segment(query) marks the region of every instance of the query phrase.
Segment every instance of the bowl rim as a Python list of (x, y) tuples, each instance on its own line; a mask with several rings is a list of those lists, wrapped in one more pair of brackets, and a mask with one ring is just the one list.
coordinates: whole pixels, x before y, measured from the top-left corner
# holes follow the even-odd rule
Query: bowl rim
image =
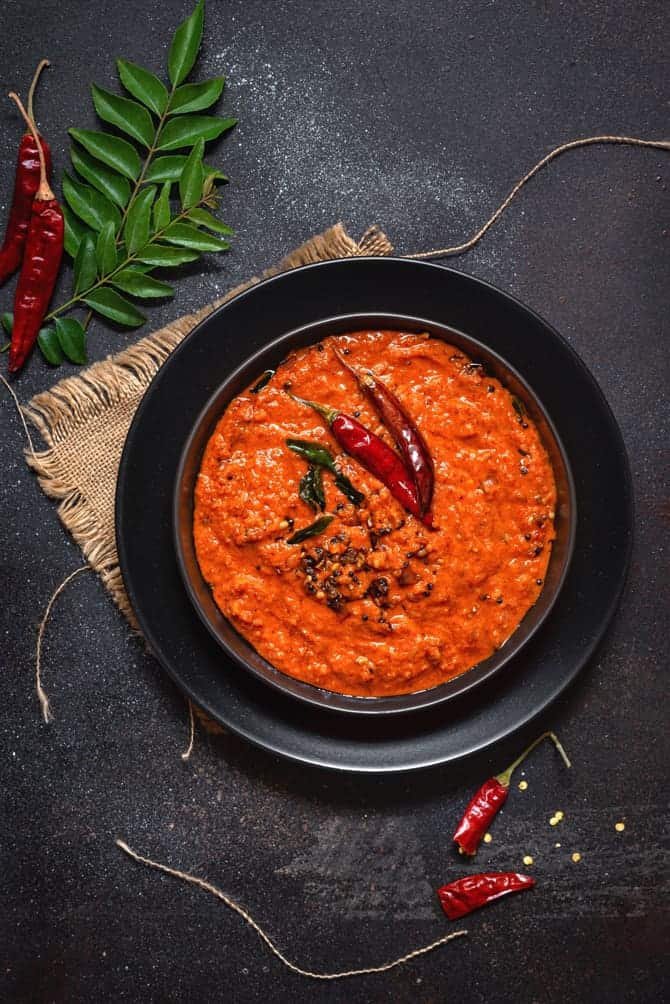
[[(212, 637), (234, 663), (263, 683), (305, 704), (337, 712), (367, 716), (405, 714), (442, 704), (469, 692), (485, 683), (511, 662), (521, 649), (527, 646), (547, 620), (563, 588), (571, 563), (575, 545), (578, 515), (574, 477), (566, 450), (549, 412), (526, 378), (496, 350), (454, 326), (426, 318), (386, 311), (336, 314), (318, 318), (283, 333), (251, 354), (219, 383), (200, 410), (182, 447), (174, 481), (172, 503), (172, 538), (180, 576), (193, 608)], [(374, 318), (384, 321), (385, 329), (408, 330), (406, 322), (419, 329), (435, 328), (454, 335), (468, 343), (475, 358), (479, 352), (490, 357), (519, 384), (538, 410), (560, 456), (565, 474), (568, 504), (567, 535), (563, 564), (549, 601), (531, 628), (514, 643), (514, 638), (543, 595), (544, 589), (500, 648), (456, 677), (428, 689), (403, 694), (375, 696), (349, 695), (326, 689), (291, 676), (274, 666), (257, 651), (216, 606), (209, 586), (201, 572), (193, 541), (191, 521), (189, 537), (199, 577), (218, 614), (264, 666), (261, 671), (228, 644), (202, 605), (187, 568), (180, 529), (184, 494), (182, 486), (193, 445), (209, 415), (209, 427), (195, 467), (198, 472), (204, 450), (215, 427), (235, 395), (212, 418), (209, 414), (215, 403), (243, 371), (253, 370), (254, 364), (286, 343), (284, 358), (300, 335), (321, 326), (348, 325), (342, 332), (370, 329), (369, 321)], [(326, 332), (303, 344), (313, 344), (330, 336)]]

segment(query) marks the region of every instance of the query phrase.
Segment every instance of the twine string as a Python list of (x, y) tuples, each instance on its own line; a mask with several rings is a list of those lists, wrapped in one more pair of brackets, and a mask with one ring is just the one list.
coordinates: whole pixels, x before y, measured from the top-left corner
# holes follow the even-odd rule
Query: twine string
[[(49, 600), (45, 611), (38, 628), (35, 655), (35, 684), (44, 722), (48, 724), (53, 718), (51, 711), (49, 699), (42, 685), (42, 646), (44, 634), (51, 611), (56, 601), (69, 582), (82, 572), (92, 570), (91, 566), (87, 564), (78, 568), (66, 576), (64, 580), (56, 587)], [(4, 376), (0, 373), (0, 379), (11, 396), (16, 410), (22, 424), (32, 457), (36, 458), (36, 451), (18, 398), (14, 390)]]
[(116, 839), (117, 846), (137, 862), (196, 886), (213, 895), (241, 917), (258, 935), (272, 953), (277, 958), (291, 971), (304, 977), (327, 981), (348, 977), (380, 973), (404, 964), (437, 948), (456, 938), (466, 935), (467, 931), (459, 930), (443, 936), (427, 945), (415, 949), (392, 961), (378, 966), (328, 973), (317, 972), (305, 969), (292, 962), (282, 953), (262, 927), (243, 907), (217, 887), (199, 877), (168, 866), (141, 855), (134, 851), (122, 839)]
[(195, 718), (192, 700), (188, 699), (189, 719), (189, 739), (187, 747), (185, 751), (181, 753), (181, 759), (185, 761), (189, 760), (194, 747), (195, 731)]
[(564, 143), (553, 149), (537, 163), (516, 183), (508, 195), (487, 221), (469, 240), (454, 246), (406, 255), (404, 257), (411, 259), (425, 259), (463, 254), (473, 248), (504, 213), (521, 189), (541, 170), (552, 161), (568, 151), (586, 146), (600, 144), (619, 144), (670, 150), (670, 140), (648, 140), (625, 136), (603, 135), (582, 138)]
[(93, 570), (91, 566), (87, 564), (79, 567), (69, 574), (54, 591), (48, 603), (38, 629), (36, 648), (36, 691), (40, 704), (44, 721), (48, 724), (52, 720), (52, 716), (48, 697), (42, 686), (41, 677), (41, 660), (43, 636), (52, 609), (58, 597), (70, 582), (80, 573)]
[[(73, 578), (82, 572), (89, 570), (93, 570), (91, 565), (84, 565), (69, 574), (56, 588), (50, 598), (38, 628), (35, 655), (35, 684), (44, 722), (48, 725), (53, 719), (49, 698), (42, 685), (42, 649), (44, 633), (54, 604), (61, 593)], [(32, 458), (36, 458), (36, 451), (18, 398), (13, 388), (4, 376), (0, 373), (0, 379), (11, 396), (15, 408), (23, 427)], [(189, 741), (186, 749), (181, 755), (182, 760), (187, 761), (190, 757), (194, 748), (195, 730), (195, 717), (192, 703), (189, 699), (188, 703), (189, 713)]]
[(22, 424), (32, 457), (35, 458), (36, 455), (33, 443), (20, 403), (14, 390), (10, 384), (4, 376), (0, 373), (0, 379), (11, 396), (13, 400), (16, 411)]

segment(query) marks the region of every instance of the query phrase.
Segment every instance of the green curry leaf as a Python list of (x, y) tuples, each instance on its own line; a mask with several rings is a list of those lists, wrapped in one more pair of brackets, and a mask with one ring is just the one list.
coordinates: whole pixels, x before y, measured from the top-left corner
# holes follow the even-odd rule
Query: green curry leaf
[[(93, 285), (97, 277), (96, 243), (91, 235), (85, 235), (80, 244), (74, 263), (74, 290), (75, 294), (87, 289)], [(106, 224), (109, 228), (112, 224)]]
[(131, 95), (141, 102), (158, 116), (162, 115), (167, 107), (168, 99), (168, 92), (161, 80), (149, 71), (138, 65), (120, 58), (117, 61), (117, 68), (122, 84)]
[(214, 104), (221, 96), (224, 86), (224, 77), (219, 77), (202, 83), (186, 84), (177, 88), (170, 102), (170, 114), (183, 114), (203, 110)]
[(185, 211), (191, 209), (199, 203), (202, 195), (204, 176), (204, 169), (202, 161), (204, 150), (204, 140), (199, 138), (188, 157), (179, 181), (179, 189), (182, 206)]
[(128, 179), (116, 171), (108, 168), (77, 145), (73, 144), (70, 151), (72, 163), (75, 169), (82, 178), (122, 209), (127, 205), (130, 197), (130, 185)]
[(93, 84), (91, 88), (94, 106), (99, 117), (104, 121), (114, 126), (146, 147), (150, 147), (154, 136), (154, 126), (151, 116), (145, 107), (135, 101), (116, 95)]
[(176, 87), (184, 81), (190, 72), (195, 62), (202, 38), (204, 19), (204, 0), (198, 0), (196, 7), (192, 13), (179, 27), (174, 34), (169, 51), (168, 66), (170, 81)]
[(48, 363), (53, 366), (57, 366), (63, 363), (64, 359), (64, 355), (62, 350), (54, 327), (49, 326), (39, 330), (37, 342), (43, 356)]
[(76, 140), (94, 157), (134, 182), (139, 176), (141, 169), (141, 161), (138, 153), (134, 146), (120, 137), (101, 132), (71, 128), (68, 133)]
[(110, 288), (97, 288), (84, 297), (84, 302), (99, 314), (114, 322), (127, 327), (137, 327), (142, 325), (146, 319), (134, 306), (117, 292)]
[(56, 318), (55, 323), (55, 332), (59, 347), (67, 359), (76, 364), (82, 364), (87, 361), (86, 348), (86, 335), (85, 330), (80, 322), (74, 318)]

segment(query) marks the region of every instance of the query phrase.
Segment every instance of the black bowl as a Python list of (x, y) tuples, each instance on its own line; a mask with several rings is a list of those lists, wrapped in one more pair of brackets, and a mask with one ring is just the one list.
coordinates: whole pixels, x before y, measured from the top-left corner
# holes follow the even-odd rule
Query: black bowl
[[(245, 669), (273, 687), (304, 702), (339, 711), (370, 715), (408, 712), (444, 702), (478, 686), (500, 671), (535, 634), (552, 609), (566, 576), (573, 549), (576, 526), (576, 504), (574, 484), (566, 454), (549, 415), (521, 375), (487, 346), (463, 333), (428, 320), (394, 314), (352, 314), (322, 319), (287, 333), (255, 353), (227, 378), (210, 398), (198, 418), (182, 452), (175, 485), (173, 508), (174, 538), (178, 562), (185, 587), (198, 615), (224, 651)], [(291, 350), (315, 343), (330, 335), (369, 329), (390, 329), (428, 333), (462, 349), (468, 356), (478, 362), (523, 402), (530, 417), (536, 424), (553, 466), (557, 486), (556, 535), (542, 593), (511, 636), (497, 652), (456, 678), (428, 690), (394, 696), (374, 697), (352, 696), (322, 689), (289, 676), (272, 666), (236, 630), (217, 607), (210, 588), (203, 577), (197, 561), (192, 531), (194, 489), (203, 451), (220, 416), (233, 398), (266, 370), (275, 369)]]

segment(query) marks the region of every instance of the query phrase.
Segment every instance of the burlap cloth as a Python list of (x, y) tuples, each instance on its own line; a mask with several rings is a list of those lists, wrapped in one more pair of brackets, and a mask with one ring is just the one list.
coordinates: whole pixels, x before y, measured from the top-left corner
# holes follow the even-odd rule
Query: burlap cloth
[(124, 443), (135, 412), (153, 377), (172, 351), (195, 326), (218, 306), (265, 278), (299, 266), (325, 260), (366, 255), (388, 255), (393, 249), (386, 236), (375, 227), (368, 229), (359, 242), (353, 240), (340, 223), (313, 237), (259, 277), (254, 277), (195, 313), (186, 315), (145, 337), (132, 347), (92, 365), (79, 374), (62, 380), (50, 390), (36, 395), (24, 410), (27, 418), (35, 425), (44, 441), (45, 449), (26, 456), (27, 462), (36, 471), (41, 488), (47, 496), (59, 500), (58, 515), (81, 549), (87, 561), (99, 575), (116, 603), (135, 629), (137, 624), (124, 587), (115, 543), (115, 493), (118, 470)]

